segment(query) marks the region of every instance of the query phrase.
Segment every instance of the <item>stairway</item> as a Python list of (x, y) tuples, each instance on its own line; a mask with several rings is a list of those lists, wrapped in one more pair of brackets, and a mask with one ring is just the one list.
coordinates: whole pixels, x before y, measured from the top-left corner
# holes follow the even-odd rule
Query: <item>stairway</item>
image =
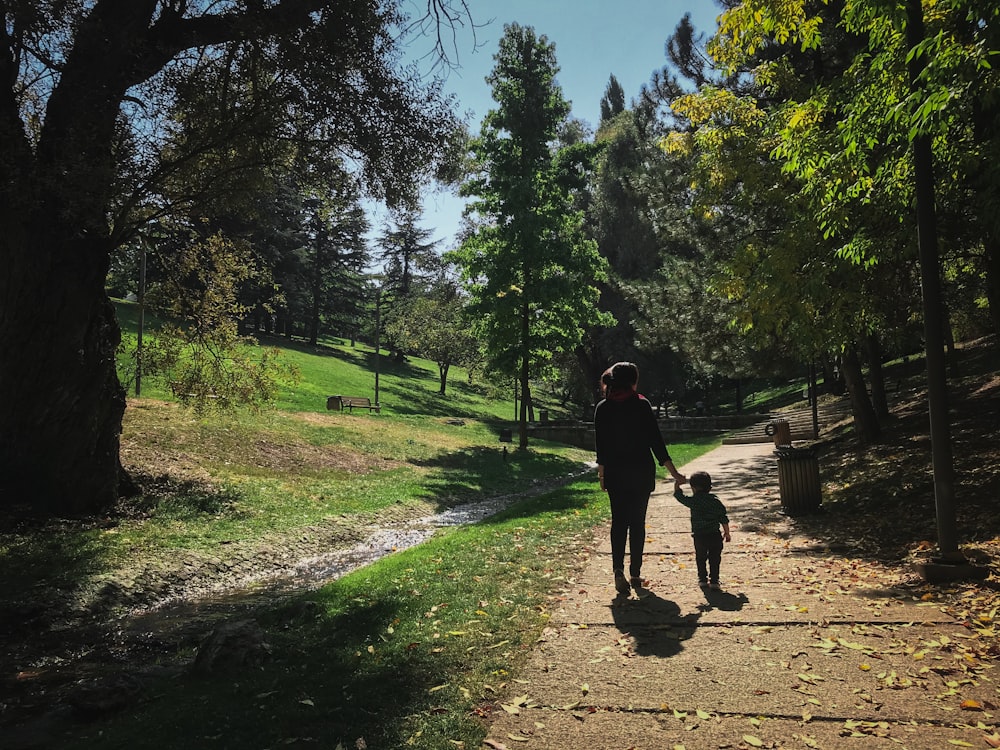
[[(813, 420), (811, 406), (784, 408), (762, 417), (760, 422), (727, 434), (722, 441), (724, 445), (747, 444), (772, 442), (772, 437), (767, 434), (766, 428), (773, 419), (785, 419), (789, 424), (792, 441), (811, 440), (815, 439), (813, 432)], [(834, 425), (852, 416), (848, 398), (826, 398), (818, 405), (818, 420), (820, 434)]]

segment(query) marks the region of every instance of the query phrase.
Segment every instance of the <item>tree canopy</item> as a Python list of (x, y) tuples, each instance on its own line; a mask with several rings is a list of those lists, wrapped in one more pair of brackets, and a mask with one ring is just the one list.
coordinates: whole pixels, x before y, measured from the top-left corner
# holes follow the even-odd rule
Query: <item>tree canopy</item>
[[(415, 181), (432, 175), (454, 144), (457, 121), (439, 83), (400, 66), (399, 41), (418, 19), (407, 19), (402, 3), (359, 0), (276, 0), (265, 3), (192, 3), (185, 0), (92, 0), (88, 2), (4, 2), (0, 96), (0, 219), (5, 227), (0, 246), (6, 273), (0, 287), (0, 345), (7, 353), (0, 366), (3, 471), (0, 475), (0, 503), (66, 513), (84, 513), (110, 506), (117, 497), (121, 471), (117, 441), (126, 400), (114, 368), (119, 331), (104, 285), (112, 253), (148, 222), (181, 211), (193, 217), (213, 202), (235, 206), (281, 182), (295, 163), (309, 163), (318, 173), (346, 158), (367, 193), (394, 202), (410, 199)], [(432, 19), (452, 19), (465, 8), (463, 0), (431, 0), (425, 9)]]

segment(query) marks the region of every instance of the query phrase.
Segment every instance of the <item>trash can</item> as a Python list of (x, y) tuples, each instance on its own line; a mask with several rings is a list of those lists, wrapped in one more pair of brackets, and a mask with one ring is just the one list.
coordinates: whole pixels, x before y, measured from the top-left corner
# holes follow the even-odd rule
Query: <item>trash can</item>
[(821, 488), (818, 461), (814, 449), (786, 446), (775, 451), (778, 467), (779, 492), (783, 512), (790, 516), (809, 514), (817, 511), (821, 503)]
[(547, 423), (549, 420), (549, 413), (547, 409), (539, 409), (539, 421), (542, 423)]
[(501, 428), (499, 435), (499, 442), (512, 443), (512, 429), (508, 428)]
[(776, 448), (791, 446), (791, 435), (790, 426), (787, 420), (783, 418), (774, 418), (765, 428), (765, 434), (772, 437)]
[(342, 396), (338, 395), (328, 397), (326, 405), (327, 410), (333, 410), (342, 411), (343, 409)]

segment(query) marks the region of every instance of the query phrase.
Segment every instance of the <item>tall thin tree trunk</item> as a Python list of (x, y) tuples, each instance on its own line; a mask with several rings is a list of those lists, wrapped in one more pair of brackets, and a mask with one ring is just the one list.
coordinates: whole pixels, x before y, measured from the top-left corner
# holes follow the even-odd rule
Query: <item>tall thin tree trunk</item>
[(308, 341), (311, 346), (316, 346), (318, 343), (318, 336), (320, 323), (321, 290), (320, 273), (319, 268), (315, 268), (311, 292), (310, 311), (308, 330)]
[(529, 388), (529, 374), (530, 344), (529, 340), (530, 330), (530, 322), (528, 305), (525, 301), (521, 313), (521, 351), (520, 378), (521, 400), (519, 418), (519, 449), (526, 449), (528, 445), (528, 436), (527, 432), (528, 418), (528, 404), (530, 399)]
[[(914, 177), (918, 232), (918, 245), (923, 303), (931, 445), (939, 551), (943, 560), (964, 560), (958, 547), (954, 491), (953, 461), (944, 352), (943, 314), (939, 255), (937, 241), (932, 143), (930, 134), (918, 134), (913, 140)], [(907, 42), (911, 50), (916, 48), (925, 40), (922, 0), (907, 0)], [(914, 54), (908, 63), (911, 89), (920, 92), (920, 76), (925, 66), (924, 56)]]

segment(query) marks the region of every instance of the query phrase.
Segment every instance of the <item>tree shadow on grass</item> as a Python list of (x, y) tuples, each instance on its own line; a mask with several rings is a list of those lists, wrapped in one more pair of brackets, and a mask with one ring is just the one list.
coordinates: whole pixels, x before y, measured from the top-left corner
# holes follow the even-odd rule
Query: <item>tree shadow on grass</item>
[(142, 480), (147, 489), (142, 495), (122, 501), (111, 515), (66, 521), (54, 519), (0, 529), (0, 563), (4, 572), (0, 579), (0, 636), (10, 647), (9, 653), (0, 657), (0, 666), (7, 666), (5, 656), (14, 659), (22, 644), (32, 642), (31, 652), (47, 652), (46, 642), (52, 640), (51, 654), (72, 646), (62, 633), (66, 625), (85, 626), (102, 621), (113, 611), (146, 604), (165, 592), (128, 586), (106, 573), (115, 570), (125, 552), (120, 548), (116, 528), (122, 519), (141, 520), (157, 516), (175, 521), (207, 516), (213, 518), (242, 516), (233, 511), (239, 499), (235, 494), (197, 482), (150, 476)]
[(402, 646), (405, 656), (383, 660), (387, 627), (403, 615), (399, 601), (356, 601), (343, 614), (323, 615), (324, 605), (311, 599), (295, 599), (287, 604), (254, 613), (265, 627), (270, 656), (261, 664), (199, 676), (184, 668), (143, 677), (145, 700), (118, 715), (102, 716), (84, 723), (67, 715), (56, 728), (65, 733), (61, 747), (132, 747), (151, 726), (157, 727), (158, 741), (167, 747), (179, 742), (224, 748), (276, 747), (287, 744), (316, 743), (324, 747), (356, 747), (362, 737), (369, 747), (405, 747), (408, 716), (434, 713), (437, 676), (442, 674), (442, 657), (430, 642)]
[(446, 508), (473, 499), (485, 499), (498, 496), (505, 497), (555, 487), (584, 470), (579, 462), (551, 454), (510, 452), (505, 456), (501, 448), (479, 446), (415, 462), (419, 466), (429, 470), (423, 485), (424, 496), (437, 502), (439, 507)]

